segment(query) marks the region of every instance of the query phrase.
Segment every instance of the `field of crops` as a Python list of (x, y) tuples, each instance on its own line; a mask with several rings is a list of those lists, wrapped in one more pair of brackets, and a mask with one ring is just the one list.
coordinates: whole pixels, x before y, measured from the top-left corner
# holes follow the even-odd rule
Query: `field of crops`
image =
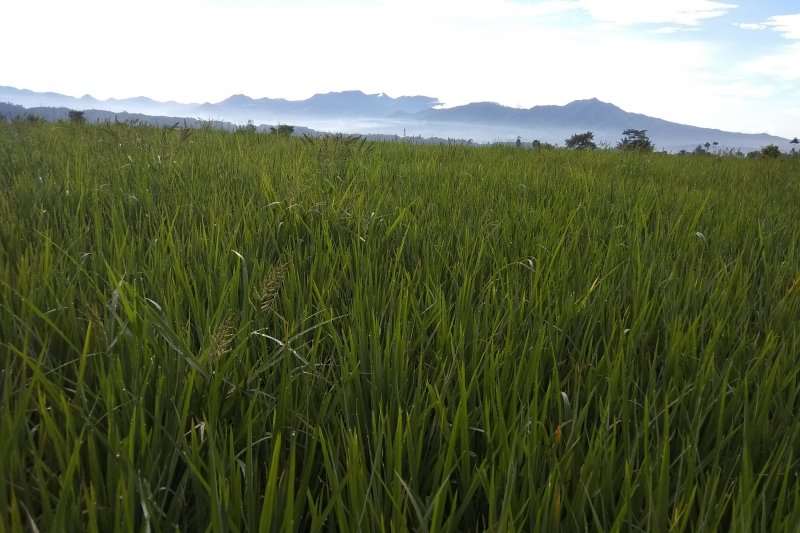
[(0, 531), (148, 531), (795, 531), (800, 521), (800, 161), (624, 153), (354, 142), (336, 137), (312, 142), (275, 135), (137, 127), (15, 122), (0, 127)]

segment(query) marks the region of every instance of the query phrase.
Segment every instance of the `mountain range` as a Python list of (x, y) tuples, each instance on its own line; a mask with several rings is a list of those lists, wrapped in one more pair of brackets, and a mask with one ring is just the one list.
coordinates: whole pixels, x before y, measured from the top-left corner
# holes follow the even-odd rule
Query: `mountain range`
[(576, 133), (592, 131), (598, 144), (615, 145), (627, 128), (645, 130), (658, 149), (670, 151), (689, 150), (706, 143), (715, 143), (716, 148), (747, 151), (773, 144), (788, 152), (791, 147), (788, 139), (766, 134), (748, 134), (691, 126), (626, 111), (612, 104), (595, 99), (577, 100), (562, 106), (545, 105), (524, 109), (513, 108), (490, 102), (481, 102), (447, 108), (436, 98), (425, 96), (402, 96), (393, 98), (385, 94), (366, 94), (360, 91), (335, 92), (315, 95), (304, 100), (262, 98), (256, 99), (238, 94), (216, 103), (195, 103), (161, 102), (145, 97), (99, 100), (87, 94), (79, 98), (51, 92), (37, 92), (0, 85), (0, 102), (11, 104), (0, 108), (0, 113), (10, 116), (14, 114), (13, 106), (22, 106), (25, 110), (55, 120), (69, 109), (84, 110), (89, 120), (107, 120), (110, 114), (120, 113), (161, 124), (189, 117), (192, 121), (211, 121), (243, 124), (251, 121), (256, 124), (291, 124), (319, 131), (451, 139), (471, 139), (477, 142), (509, 142), (519, 137), (526, 143), (535, 140), (557, 144)]

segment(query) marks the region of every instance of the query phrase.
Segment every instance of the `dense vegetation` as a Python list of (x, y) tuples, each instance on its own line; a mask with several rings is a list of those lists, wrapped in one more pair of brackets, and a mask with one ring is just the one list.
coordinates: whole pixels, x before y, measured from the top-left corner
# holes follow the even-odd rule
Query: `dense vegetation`
[(373, 144), (337, 137), (313, 141), (275, 135), (139, 127), (15, 122), (0, 125), (0, 530), (174, 531), (233, 530), (375, 531), (796, 530), (800, 516), (800, 162), (618, 152)]

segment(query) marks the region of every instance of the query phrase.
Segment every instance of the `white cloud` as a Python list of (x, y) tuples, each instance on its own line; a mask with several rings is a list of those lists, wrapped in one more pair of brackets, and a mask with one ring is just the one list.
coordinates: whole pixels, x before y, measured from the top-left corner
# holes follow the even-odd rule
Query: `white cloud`
[(800, 14), (794, 14), (792, 15), (782, 15), (770, 17), (767, 22), (763, 23), (764, 26), (769, 27), (778, 32), (788, 39), (800, 39)]
[(800, 118), (800, 107), (791, 107), (786, 109), (785, 108), (785, 112), (790, 115), (794, 117)]
[(698, 31), (700, 28), (692, 27), (666, 26), (654, 29), (649, 31), (650, 33), (659, 34), (672, 34), (693, 31)]
[(734, 25), (742, 29), (747, 30), (763, 30), (768, 28), (767, 24), (755, 23), (735, 23)]
[(800, 81), (800, 69), (796, 66), (800, 65), (800, 42), (796, 43), (792, 43), (777, 49), (773, 52), (759, 57), (755, 59), (745, 62), (742, 66), (743, 71), (749, 75), (767, 76), (776, 80), (785, 82), (794, 81)]
[(738, 6), (732, 4), (709, 0), (650, 0), (646, 1), (638, 0), (580, 0), (581, 6), (591, 17), (600, 22), (610, 23), (622, 26), (629, 26), (639, 24), (648, 24), (665, 23), (692, 26), (697, 25), (703, 20), (722, 16)]
[(749, 30), (759, 30), (770, 29), (779, 33), (788, 39), (800, 39), (800, 13), (796, 14), (771, 16), (766, 21), (758, 23), (736, 23), (735, 25), (742, 29)]
[(448, 22), (459, 20), (466, 20), (483, 24), (516, 19), (535, 19), (563, 13), (580, 9), (580, 0), (546, 0), (533, 3), (524, 3), (514, 0), (379, 0), (377, 4), (368, 7), (362, 5), (362, 10), (381, 12), (389, 12), (402, 18), (419, 22), (424, 19), (435, 18)]

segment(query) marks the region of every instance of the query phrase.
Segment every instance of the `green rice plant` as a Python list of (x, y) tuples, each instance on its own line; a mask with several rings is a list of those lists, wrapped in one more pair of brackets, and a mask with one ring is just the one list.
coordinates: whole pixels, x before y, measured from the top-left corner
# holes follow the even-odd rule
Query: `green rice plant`
[(679, 158), (662, 154), (540, 150), (294, 138), (120, 124), (96, 125), (13, 122), (0, 124), (0, 530), (422, 531), (754, 531), (794, 531), (800, 522), (800, 366), (795, 355), (800, 352), (800, 184), (796, 159)]

